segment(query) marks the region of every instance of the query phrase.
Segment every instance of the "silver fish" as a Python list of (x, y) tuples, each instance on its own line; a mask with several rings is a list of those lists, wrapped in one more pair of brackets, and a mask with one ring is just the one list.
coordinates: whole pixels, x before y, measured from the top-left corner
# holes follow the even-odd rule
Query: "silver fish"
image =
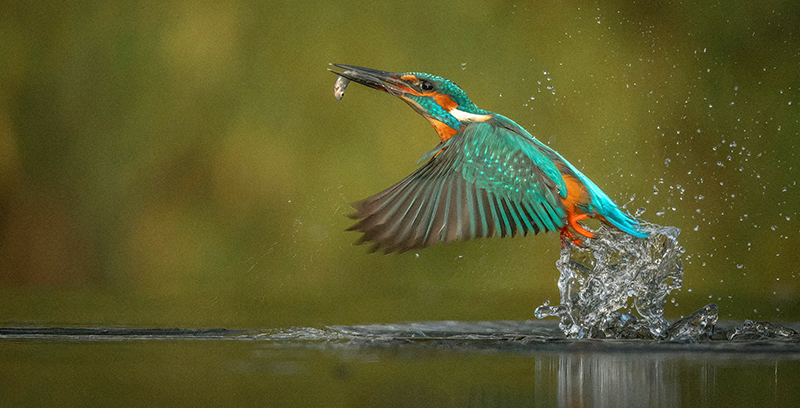
[(337, 100), (341, 100), (343, 97), (346, 89), (348, 85), (351, 81), (349, 79), (339, 76), (336, 81), (334, 87), (334, 95)]

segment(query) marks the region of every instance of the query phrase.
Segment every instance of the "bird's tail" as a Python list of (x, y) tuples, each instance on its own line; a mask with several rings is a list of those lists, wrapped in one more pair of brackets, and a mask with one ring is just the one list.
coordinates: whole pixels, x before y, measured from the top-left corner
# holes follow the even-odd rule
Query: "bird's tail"
[(646, 238), (650, 236), (643, 228), (637, 219), (624, 212), (601, 190), (590, 180), (584, 176), (582, 180), (591, 194), (592, 210), (601, 217), (608, 223), (633, 236), (640, 238)]
[(605, 208), (597, 212), (610, 224), (631, 235), (640, 238), (647, 238), (649, 235), (643, 230), (641, 225), (638, 220), (623, 212), (612, 202), (611, 208)]

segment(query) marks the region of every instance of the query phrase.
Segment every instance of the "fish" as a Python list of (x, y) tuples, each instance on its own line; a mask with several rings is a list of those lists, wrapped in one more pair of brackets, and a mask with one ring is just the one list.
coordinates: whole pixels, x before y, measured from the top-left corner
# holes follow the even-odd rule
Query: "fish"
[(343, 97), (346, 89), (348, 85), (351, 81), (345, 77), (339, 76), (336, 81), (334, 87), (334, 95), (337, 100), (341, 100)]

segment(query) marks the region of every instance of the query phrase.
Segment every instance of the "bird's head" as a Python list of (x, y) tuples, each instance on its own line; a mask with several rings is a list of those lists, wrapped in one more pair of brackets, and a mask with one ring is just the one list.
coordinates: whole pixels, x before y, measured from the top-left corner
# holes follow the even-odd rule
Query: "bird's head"
[(467, 122), (488, 120), (491, 116), (490, 112), (482, 110), (472, 103), (465, 92), (453, 82), (444, 78), (430, 74), (417, 72), (395, 73), (348, 65), (338, 64), (330, 64), (345, 71), (330, 71), (351, 81), (394, 95), (406, 102), (418, 113), (429, 120), (444, 141), (456, 133)]

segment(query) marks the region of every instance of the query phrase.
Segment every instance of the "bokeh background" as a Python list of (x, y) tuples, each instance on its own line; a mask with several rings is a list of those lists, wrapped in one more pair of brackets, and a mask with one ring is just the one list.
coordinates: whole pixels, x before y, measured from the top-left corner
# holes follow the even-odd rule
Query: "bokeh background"
[(438, 142), (429, 124), (396, 99), (353, 84), (342, 101), (333, 99), (329, 61), (387, 70), (432, 72), (456, 81), (480, 107), (507, 115), (564, 155), (628, 210), (652, 222), (681, 227), (686, 263), (684, 287), (667, 306), (666, 315), (675, 319), (713, 301), (719, 304), (722, 319), (800, 320), (798, 147), (800, 67), (800, 3), (792, 0), (715, 2), (553, 1), (526, 2), (494, 1), (376, 3), (241, 1), (83, 1), (49, 2), (3, 1), (0, 5), (0, 294), (1, 324), (256, 328), (448, 319), (469, 320), (529, 319), (544, 300), (558, 301), (556, 260), (560, 249), (558, 235), (463, 242), (397, 255), (369, 254), (349, 231), (348, 204), (377, 192), (412, 172), (420, 155)]

